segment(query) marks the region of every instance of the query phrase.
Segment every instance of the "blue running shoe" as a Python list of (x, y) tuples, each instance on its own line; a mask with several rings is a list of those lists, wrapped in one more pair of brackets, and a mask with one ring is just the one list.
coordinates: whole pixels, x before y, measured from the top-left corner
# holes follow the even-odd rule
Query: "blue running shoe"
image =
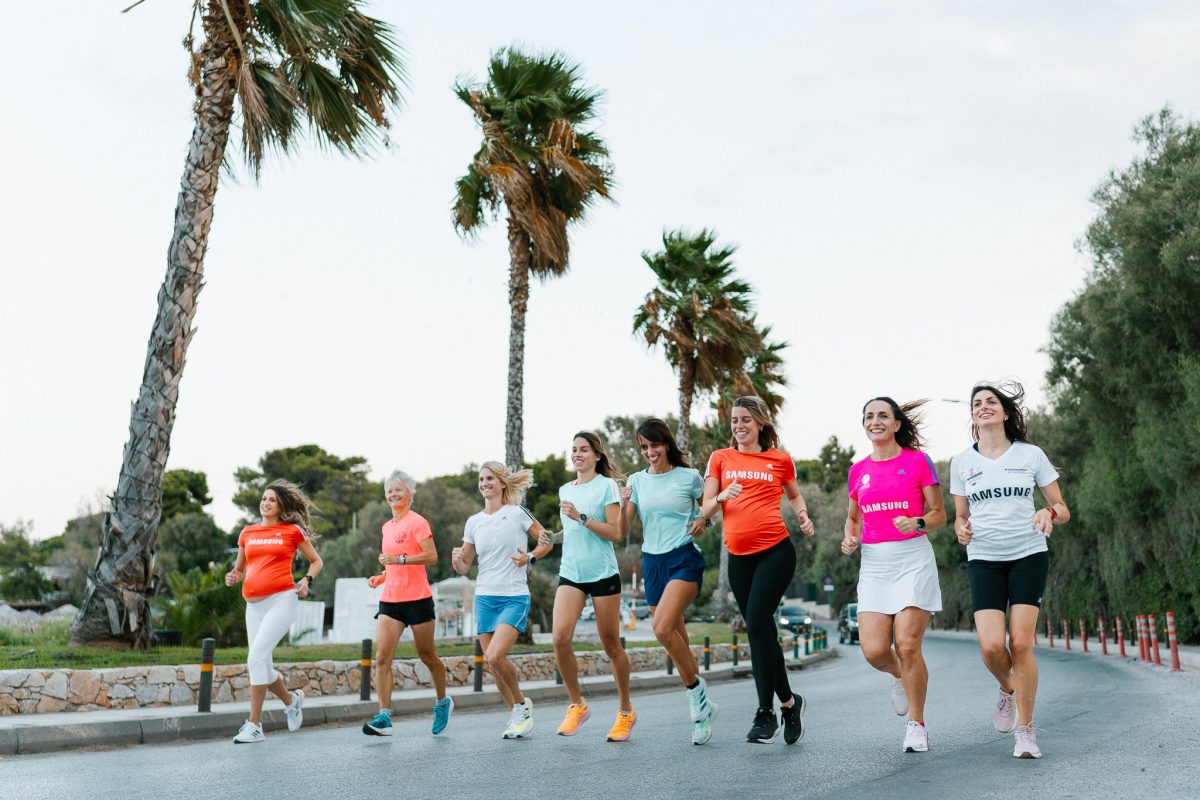
[(447, 726), (449, 720), (454, 707), (453, 698), (448, 695), (436, 701), (433, 707), (433, 716), (432, 734), (437, 735), (443, 732)]
[(362, 730), (364, 734), (378, 736), (391, 736), (393, 732), (392, 722), (389, 714), (381, 710), (368, 722), (363, 725)]

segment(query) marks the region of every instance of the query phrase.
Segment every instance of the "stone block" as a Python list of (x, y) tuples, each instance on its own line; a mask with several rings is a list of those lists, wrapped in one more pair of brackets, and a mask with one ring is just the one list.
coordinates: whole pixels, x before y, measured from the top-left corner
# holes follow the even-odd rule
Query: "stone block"
[(45, 685), (46, 681), (46, 677), (39, 671), (31, 671), (27, 673), (22, 686), (26, 688), (39, 688)]
[(124, 684), (117, 684), (108, 688), (107, 694), (110, 701), (124, 700), (135, 696), (134, 691), (128, 686)]
[(149, 669), (147, 673), (146, 680), (148, 684), (173, 684), (177, 678), (175, 667), (156, 666)]
[(66, 710), (67, 702), (63, 699), (47, 696), (43, 696), (38, 704), (36, 708), (36, 713), (51, 713), (60, 712)]
[(90, 670), (78, 670), (72, 675), (69, 684), (69, 694), (68, 699), (74, 704), (89, 704), (95, 702), (100, 693), (101, 683)]
[(134, 688), (134, 696), (139, 706), (149, 706), (155, 703), (158, 698), (158, 686), (142, 684)]
[(188, 705), (197, 702), (197, 696), (193, 691), (188, 684), (182, 681), (178, 681), (170, 687), (169, 703), (173, 705)]
[(68, 675), (63, 671), (52, 671), (41, 690), (43, 696), (61, 700), (65, 700), (68, 695)]

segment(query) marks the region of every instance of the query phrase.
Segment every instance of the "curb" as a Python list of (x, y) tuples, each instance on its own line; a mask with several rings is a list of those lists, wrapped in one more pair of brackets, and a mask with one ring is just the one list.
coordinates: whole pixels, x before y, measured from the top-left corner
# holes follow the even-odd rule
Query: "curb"
[[(194, 711), (168, 716), (161, 713), (137, 718), (89, 722), (85, 717), (93, 712), (72, 712), (85, 719), (58, 724), (19, 724), (0, 728), (0, 756), (24, 755), (96, 747), (115, 747), (223, 738), (231, 736), (245, 719), (245, 704), (238, 704), (239, 708), (201, 714)], [(358, 724), (378, 708), (376, 700), (363, 701), (344, 695), (321, 704), (322, 697), (313, 697), (304, 707), (305, 727)], [(451, 691), (457, 711), (488, 710), (503, 703), (493, 684), (481, 693)], [(680, 680), (677, 674), (631, 674), (631, 692), (651, 692), (679, 688)], [(418, 716), (430, 713), (429, 697), (406, 697), (393, 701), (393, 716)], [(752, 676), (749, 664), (700, 673), (711, 683), (743, 679)], [(582, 685), (589, 698), (616, 694), (616, 687), (607, 675), (581, 680)], [(563, 687), (552, 685), (529, 686), (523, 693), (534, 701), (554, 701), (563, 699)], [(788, 669), (801, 670), (838, 656), (837, 650), (832, 648), (795, 660), (788, 660)], [(281, 708), (263, 711), (263, 731), (286, 730), (286, 718)]]

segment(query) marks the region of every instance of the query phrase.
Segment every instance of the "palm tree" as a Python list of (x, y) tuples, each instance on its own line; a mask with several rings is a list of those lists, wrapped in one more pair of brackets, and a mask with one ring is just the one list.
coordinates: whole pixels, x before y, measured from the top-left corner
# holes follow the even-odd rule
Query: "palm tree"
[(663, 249), (655, 253), (643, 252), (642, 258), (658, 278), (658, 285), (648, 293), (642, 306), (634, 315), (633, 332), (642, 335), (649, 346), (663, 345), (667, 359), (678, 374), (679, 408), (678, 443), (685, 452), (689, 448), (691, 407), (697, 393), (717, 390), (728, 384), (730, 375), (741, 376), (748, 354), (759, 351), (760, 339), (752, 314), (752, 288), (747, 282), (735, 277), (732, 260), (736, 246), (716, 247), (716, 232), (704, 229), (694, 236), (680, 230), (663, 232)]
[(586, 126), (594, 120), (602, 92), (582, 84), (580, 67), (558, 53), (531, 56), (511, 48), (498, 50), (490, 59), (487, 82), (462, 81), (455, 86), (456, 95), (471, 109), (484, 138), (465, 175), (457, 180), (452, 219), (459, 234), (469, 238), (504, 208), (508, 225), (510, 326), (505, 459), (512, 466), (523, 465), (523, 372), (525, 323), (531, 273), (541, 279), (563, 275), (569, 267), (568, 224), (581, 220), (597, 196), (610, 197), (612, 167), (605, 141)]
[(142, 383), (134, 404), (117, 487), (105, 516), (100, 547), (71, 636), (72, 642), (148, 646), (152, 635), (148, 602), (155, 592), (154, 553), (162, 499), (162, 483), (186, 353), (192, 337), (197, 297), (203, 285), (204, 260), (226, 145), (236, 117), (240, 125), (242, 152), (250, 171), (257, 178), (266, 151), (288, 152), (306, 125), (319, 143), (349, 154), (360, 154), (382, 137), (389, 111), (398, 107), (404, 76), (402, 53), (389, 26), (360, 12), (358, 0), (196, 0), (193, 18), (200, 17), (204, 40), (197, 47), (191, 31), (184, 40), (191, 54), (190, 80), (196, 92), (194, 129), (186, 156), (165, 277), (149, 341)]
[[(733, 402), (737, 397), (751, 395), (760, 397), (765, 403), (772, 417), (777, 416), (785, 402), (785, 398), (777, 392), (790, 384), (783, 372), (784, 364), (782, 351), (791, 346), (789, 342), (773, 342), (769, 339), (773, 327), (768, 325), (758, 329), (755, 318), (752, 322), (756, 326), (759, 343), (758, 349), (748, 354), (741, 367), (727, 375), (726, 381), (718, 392), (715, 406), (719, 428), (730, 417)], [(722, 439), (727, 439), (726, 431), (722, 431)]]

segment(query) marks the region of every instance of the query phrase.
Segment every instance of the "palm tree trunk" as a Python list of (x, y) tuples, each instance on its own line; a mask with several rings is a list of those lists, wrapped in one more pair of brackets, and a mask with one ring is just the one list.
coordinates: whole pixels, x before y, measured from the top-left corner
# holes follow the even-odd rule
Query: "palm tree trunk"
[(690, 438), (690, 412), (695, 389), (695, 366), (690, 356), (686, 356), (681, 359), (679, 367), (679, 421), (676, 438), (680, 450), (685, 453), (689, 452)]
[(510, 257), (509, 299), (510, 305), (510, 328), (506, 426), (505, 433), (505, 460), (510, 467), (519, 468), (524, 465), (523, 450), (523, 369), (526, 314), (529, 294), (530, 241), (528, 235), (518, 224), (510, 212), (508, 223), (508, 234)]
[(154, 575), (155, 545), (162, 504), (161, 482), (167, 460), (186, 351), (194, 332), (192, 325), (203, 276), (204, 260), (218, 182), (232, 116), (235, 88), (229, 28), (222, 14), (208, 13), (204, 20), (206, 38), (201, 50), (201, 80), (197, 90), (195, 125), (185, 162), (164, 282), (159, 292), (157, 313), (150, 335), (142, 383), (132, 409), (129, 438), (125, 446), (118, 484), (105, 517), (97, 560), (89, 575), (84, 598), (71, 630), (71, 643), (148, 647), (152, 636), (149, 602), (156, 588)]

